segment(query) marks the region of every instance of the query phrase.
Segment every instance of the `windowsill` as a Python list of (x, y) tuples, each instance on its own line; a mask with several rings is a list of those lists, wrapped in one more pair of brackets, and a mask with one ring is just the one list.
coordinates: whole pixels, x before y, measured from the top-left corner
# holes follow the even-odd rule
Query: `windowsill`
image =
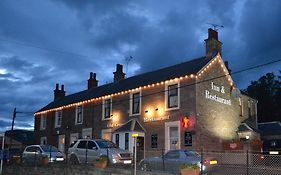
[(82, 122), (80, 123), (75, 123), (75, 125), (80, 125), (84, 123)]
[(141, 114), (142, 113), (138, 113), (134, 114), (129, 114), (129, 117), (140, 116)]
[(169, 111), (176, 110), (180, 109), (179, 105), (178, 107), (169, 108), (165, 108), (165, 111)]
[(56, 130), (58, 128), (61, 128), (61, 125), (57, 126), (55, 126)]
[(46, 130), (46, 128), (40, 128), (40, 130)]
[(107, 121), (112, 119), (112, 117), (108, 118), (102, 118), (102, 121)]

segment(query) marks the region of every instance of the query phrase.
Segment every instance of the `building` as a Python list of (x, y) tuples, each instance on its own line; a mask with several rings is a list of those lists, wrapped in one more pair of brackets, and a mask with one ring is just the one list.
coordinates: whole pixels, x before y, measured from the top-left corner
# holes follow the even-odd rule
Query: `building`
[(273, 122), (258, 123), (258, 128), (261, 132), (261, 138), (263, 142), (263, 152), (268, 153), (271, 151), (274, 151), (277, 152), (277, 150), (280, 155), (281, 151), (281, 122), (277, 121)]
[[(13, 148), (22, 150), (27, 146), (35, 143), (34, 138), (34, 131), (25, 130), (17, 129), (15, 130), (9, 130), (5, 132), (5, 148)], [(2, 145), (2, 142), (1, 143)]]
[(221, 53), (222, 44), (218, 39), (218, 32), (209, 28), (208, 37), (205, 41), (206, 45), (206, 55), (189, 61), (132, 77), (125, 78), (122, 65), (118, 64), (114, 73), (114, 82), (99, 86), (95, 73), (91, 73), (88, 82), (88, 89), (71, 95), (65, 95), (64, 87), (57, 84), (54, 93), (54, 100), (50, 103), (35, 113), (35, 137), (37, 143), (55, 145), (62, 151), (66, 150), (71, 142), (79, 138), (102, 138), (111, 140), (123, 148), (132, 151), (133, 147), (132, 133), (137, 133), (138, 150), (150, 150), (162, 148), (166, 150), (182, 148), (198, 150), (202, 148), (212, 150), (222, 150), (227, 145), (234, 149), (233, 143), (240, 142), (246, 145), (250, 141), (259, 139), (259, 135), (256, 131), (257, 125), (257, 101), (240, 92), (233, 81), (227, 63), (222, 60)]

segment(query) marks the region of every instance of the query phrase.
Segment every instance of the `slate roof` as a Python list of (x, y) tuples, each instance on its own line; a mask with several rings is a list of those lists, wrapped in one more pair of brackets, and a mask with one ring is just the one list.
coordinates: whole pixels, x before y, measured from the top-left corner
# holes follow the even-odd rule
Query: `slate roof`
[(268, 122), (264, 123), (258, 123), (258, 127), (260, 131), (261, 129), (262, 135), (281, 135), (281, 123), (279, 122)]
[(238, 128), (239, 133), (240, 132), (249, 131), (251, 130), (254, 131), (258, 133), (262, 132), (256, 128), (255, 123), (256, 123), (255, 118), (248, 118), (243, 121), (241, 123)]
[(142, 86), (159, 82), (178, 77), (190, 74), (194, 74), (201, 70), (213, 57), (205, 58), (207, 57), (201, 57), (196, 59), (195, 59), (175, 65), (150, 72), (142, 74), (127, 78), (116, 83), (112, 83), (103, 85), (66, 96), (60, 100), (54, 101), (50, 103), (38, 111), (39, 112), (59, 107), (81, 101), (99, 97), (135, 88)]
[(35, 144), (34, 143), (34, 131), (22, 130), (12, 130), (14, 131), (9, 130), (5, 132), (5, 136), (9, 137), (19, 142), (24, 144), (25, 145)]
[(118, 132), (129, 132), (133, 131), (138, 132), (145, 132), (145, 130), (141, 125), (136, 119), (133, 119), (131, 120), (126, 123), (122, 125), (114, 131), (115, 133)]

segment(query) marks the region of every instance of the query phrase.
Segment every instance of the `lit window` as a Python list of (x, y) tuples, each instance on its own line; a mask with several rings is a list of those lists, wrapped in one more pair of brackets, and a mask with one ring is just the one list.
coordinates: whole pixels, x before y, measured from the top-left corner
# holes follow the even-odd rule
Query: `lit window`
[(167, 107), (168, 109), (173, 108), (178, 108), (179, 106), (179, 91), (178, 84), (171, 84), (173, 85), (168, 85), (167, 90)]
[(42, 114), (41, 116), (40, 123), (40, 129), (42, 130), (46, 129), (46, 126), (47, 118), (46, 114)]
[(151, 148), (156, 148), (159, 146), (157, 145), (158, 139), (158, 135), (157, 134), (153, 134), (152, 136), (151, 134)]
[(243, 100), (240, 96), (239, 98), (239, 102), (240, 114), (241, 118), (243, 115)]
[(83, 106), (81, 105), (76, 107), (76, 111), (75, 124), (82, 124), (83, 120)]
[(136, 115), (140, 114), (141, 98), (141, 93), (139, 92), (135, 93), (130, 94), (130, 115)]
[(55, 116), (55, 126), (56, 128), (61, 127), (62, 119), (62, 111), (60, 110), (61, 111), (56, 111)]
[(111, 118), (112, 108), (112, 100), (110, 97), (109, 99), (105, 99), (103, 102), (103, 119), (107, 119)]

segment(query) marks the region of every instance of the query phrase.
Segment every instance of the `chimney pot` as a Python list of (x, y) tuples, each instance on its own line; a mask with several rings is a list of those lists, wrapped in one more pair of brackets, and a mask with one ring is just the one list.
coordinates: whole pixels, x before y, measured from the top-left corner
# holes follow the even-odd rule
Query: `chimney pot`
[(57, 82), (56, 86), (56, 90), (59, 90), (59, 84)]
[(125, 77), (125, 73), (123, 71), (123, 65), (119, 64), (117, 64), (116, 67), (116, 72), (113, 72), (114, 76), (114, 81), (115, 83), (121, 81), (119, 80), (123, 80)]
[(208, 39), (214, 38), (212, 39), (218, 40), (218, 32), (210, 28), (208, 30)]
[(99, 86), (98, 85), (98, 81), (96, 79), (96, 73), (90, 72), (90, 78), (88, 80), (88, 89), (95, 87)]
[(61, 85), (61, 91), (64, 91), (64, 85)]
[(218, 39), (218, 32), (210, 28), (208, 30), (208, 37), (209, 38), (205, 39), (206, 55), (206, 58), (209, 58), (215, 56), (215, 54), (219, 53), (222, 54), (222, 44)]

